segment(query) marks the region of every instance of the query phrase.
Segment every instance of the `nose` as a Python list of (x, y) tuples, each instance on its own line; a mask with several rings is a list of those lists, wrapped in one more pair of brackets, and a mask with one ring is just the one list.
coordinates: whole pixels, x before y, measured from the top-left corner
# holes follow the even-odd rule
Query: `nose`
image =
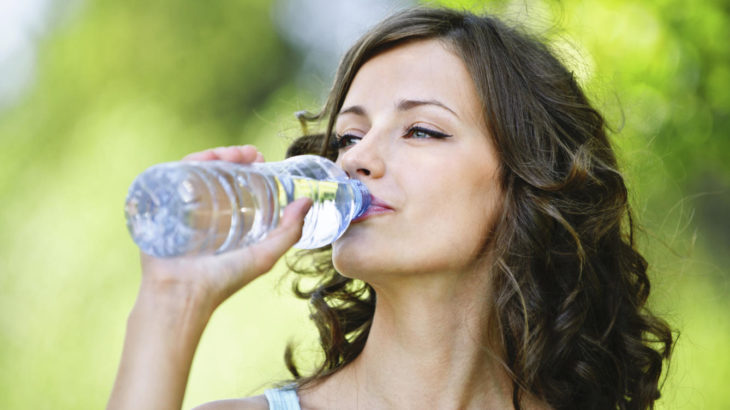
[(338, 160), (341, 166), (351, 178), (361, 177), (374, 178), (378, 178), (382, 177), (385, 171), (385, 163), (383, 159), (382, 145), (376, 142), (377, 138), (372, 135), (372, 131), (363, 137), (360, 141), (340, 153)]

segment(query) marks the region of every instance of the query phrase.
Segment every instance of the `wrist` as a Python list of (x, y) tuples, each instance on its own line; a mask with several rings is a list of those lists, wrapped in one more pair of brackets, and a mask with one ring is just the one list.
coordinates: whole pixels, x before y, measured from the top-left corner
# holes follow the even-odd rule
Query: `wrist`
[(151, 277), (142, 275), (138, 296), (138, 300), (155, 300), (171, 304), (193, 304), (203, 306), (212, 305), (212, 299), (201, 285), (193, 281), (189, 281), (168, 277)]
[(177, 337), (198, 339), (213, 312), (215, 305), (207, 294), (192, 284), (176, 281), (168, 281), (143, 278), (136, 302), (129, 317), (129, 324), (137, 323), (144, 326), (145, 322), (158, 327), (162, 330), (175, 333)]

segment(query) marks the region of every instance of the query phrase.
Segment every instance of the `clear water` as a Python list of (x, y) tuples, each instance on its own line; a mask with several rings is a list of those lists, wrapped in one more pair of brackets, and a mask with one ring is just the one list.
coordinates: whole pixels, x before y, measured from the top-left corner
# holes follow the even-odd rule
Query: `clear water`
[(324, 246), (336, 240), (349, 226), (350, 221), (366, 210), (369, 203), (369, 195), (360, 182), (347, 179), (346, 174), (326, 159), (315, 156), (313, 160), (299, 157), (278, 163), (242, 165), (214, 161), (208, 162), (184, 162), (161, 164), (148, 169), (135, 180), (130, 188), (125, 209), (129, 231), (137, 245), (146, 253), (161, 257), (222, 252), (251, 244), (262, 239), (277, 226), (285, 205), (299, 198), (308, 196), (314, 203), (305, 218), (302, 237), (295, 247), (309, 249)]

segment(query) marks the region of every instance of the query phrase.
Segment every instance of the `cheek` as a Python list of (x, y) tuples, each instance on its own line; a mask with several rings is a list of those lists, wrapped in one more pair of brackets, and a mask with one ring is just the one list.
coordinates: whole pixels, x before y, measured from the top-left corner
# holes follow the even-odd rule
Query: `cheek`
[(459, 243), (470, 255), (474, 249), (481, 249), (485, 239), (493, 227), (497, 210), (499, 206), (501, 193), (495, 180), (490, 173), (484, 172), (470, 178), (463, 178), (458, 181), (451, 181), (452, 189), (448, 190), (442, 197), (445, 201), (441, 205), (440, 209), (434, 210), (434, 214), (442, 224), (442, 228), (445, 233), (444, 242)]
[(455, 199), (437, 218), (434, 222), (435, 228), (430, 236), (433, 242), (431, 249), (425, 256), (431, 255), (433, 262), (447, 269), (459, 269), (470, 263), (477, 257), (491, 229), (492, 217), (493, 212), (487, 200), (466, 196), (465, 198)]
[(411, 244), (418, 244), (411, 249), (403, 250), (404, 254), (413, 256), (420, 261), (421, 266), (428, 270), (460, 270), (472, 263), (482, 249), (492, 227), (499, 197), (499, 192), (492, 183), (484, 179), (476, 180), (447, 178), (442, 180), (430, 179), (423, 197), (424, 205), (411, 215), (409, 215), (408, 227), (403, 234)]

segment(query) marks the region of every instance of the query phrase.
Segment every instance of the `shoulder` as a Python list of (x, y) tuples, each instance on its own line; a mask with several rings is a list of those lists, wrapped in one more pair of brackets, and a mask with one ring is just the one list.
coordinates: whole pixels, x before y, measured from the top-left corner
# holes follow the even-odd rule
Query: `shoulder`
[(239, 399), (234, 399), (220, 400), (206, 403), (194, 408), (194, 410), (269, 410), (269, 403), (264, 395), (261, 395), (252, 397)]

